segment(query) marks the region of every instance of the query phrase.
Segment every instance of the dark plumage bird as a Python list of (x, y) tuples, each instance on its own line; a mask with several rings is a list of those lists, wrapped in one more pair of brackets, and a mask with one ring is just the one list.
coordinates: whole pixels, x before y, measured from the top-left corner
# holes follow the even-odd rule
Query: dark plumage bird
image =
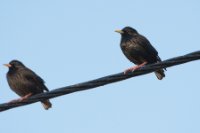
[[(136, 70), (145, 65), (148, 64), (159, 62), (161, 61), (160, 56), (159, 58), (158, 53), (156, 50), (147, 39), (147, 38), (141, 35), (134, 29), (130, 27), (126, 27), (121, 30), (116, 30), (116, 32), (120, 33), (122, 38), (121, 37), (121, 41), (120, 45), (123, 52), (126, 57), (132, 62), (137, 65), (126, 70), (125, 71), (124, 73), (126, 74), (128, 72)], [(162, 69), (158, 70), (155, 73), (158, 79), (161, 80), (164, 76), (165, 78), (164, 70)]]
[[(28, 68), (21, 62), (17, 60), (13, 60), (8, 64), (3, 64), (9, 68), (9, 70), (7, 74), (7, 80), (9, 85), (12, 90), (20, 96), (21, 96), (21, 98), (17, 100), (15, 100), (15, 102), (19, 101), (23, 101), (30, 97), (31, 96), (39, 93), (43, 93), (45, 91), (49, 91), (47, 87), (44, 84), (44, 80), (38, 76), (38, 75)], [(45, 109), (47, 109), (51, 108), (52, 105), (49, 100), (43, 100), (45, 101), (41, 101)]]

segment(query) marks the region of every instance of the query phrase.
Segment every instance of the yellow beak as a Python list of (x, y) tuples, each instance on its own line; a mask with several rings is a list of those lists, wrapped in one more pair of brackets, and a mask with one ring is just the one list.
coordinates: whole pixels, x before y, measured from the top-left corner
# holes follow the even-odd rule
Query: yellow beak
[(121, 30), (115, 30), (115, 32), (117, 32), (121, 34), (125, 33)]
[(2, 64), (5, 66), (9, 68), (12, 67), (10, 64)]

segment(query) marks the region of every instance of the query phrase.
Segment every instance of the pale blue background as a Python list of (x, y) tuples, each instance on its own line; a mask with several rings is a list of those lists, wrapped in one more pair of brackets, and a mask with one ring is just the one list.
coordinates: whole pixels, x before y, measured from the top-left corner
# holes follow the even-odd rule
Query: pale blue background
[[(11, 59), (19, 59), (43, 78), (50, 90), (120, 72), (133, 65), (123, 55), (119, 47), (120, 35), (113, 31), (122, 28), (128, 25), (136, 28), (139, 32), (147, 37), (159, 52), (160, 56), (163, 60), (198, 50), (200, 45), (200, 0), (170, 0), (166, 1), (156, 0), (123, 0), (119, 1), (115, 0), (86, 0), (82, 1), (74, 0), (34, 0), (30, 1), (26, 0), (0, 0), (0, 64), (8, 63)], [(154, 74), (150, 74), (94, 89), (76, 93), (52, 99), (53, 108), (48, 111), (44, 110), (40, 103), (37, 103), (0, 113), (0, 133), (23, 133), (23, 132), (36, 133), (42, 132), (49, 133), (160, 133), (200, 133), (200, 114), (199, 61), (190, 63), (170, 68), (166, 73), (166, 78), (162, 81), (157, 80)], [(0, 66), (0, 102), (3, 103), (19, 97), (9, 89), (5, 76), (7, 68)]]

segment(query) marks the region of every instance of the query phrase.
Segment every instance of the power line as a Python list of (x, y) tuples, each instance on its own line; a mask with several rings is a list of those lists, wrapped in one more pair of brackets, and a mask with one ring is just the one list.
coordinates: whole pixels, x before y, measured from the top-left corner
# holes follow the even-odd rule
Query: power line
[(173, 58), (157, 63), (148, 65), (137, 70), (132, 73), (124, 74), (125, 73), (120, 73), (107, 76), (93, 80), (64, 87), (52, 90), (52, 91), (47, 92), (35, 95), (26, 100), (27, 101), (12, 103), (6, 103), (0, 104), (0, 112), (1, 112), (14, 108), (21, 106), (22, 106), (37, 102), (42, 100), (49, 99), (64, 95), (79, 91), (82, 91), (94, 88), (108, 84), (120, 81), (131, 78), (132, 77), (138, 76), (150, 73), (163, 68), (171, 67), (177, 65), (200, 59), (200, 51), (198, 51), (186, 55)]

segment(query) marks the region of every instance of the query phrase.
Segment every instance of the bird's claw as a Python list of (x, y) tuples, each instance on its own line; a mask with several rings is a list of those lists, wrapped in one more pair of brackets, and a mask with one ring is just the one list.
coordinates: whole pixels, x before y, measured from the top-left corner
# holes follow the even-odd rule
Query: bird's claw
[(20, 102), (21, 97), (20, 99), (15, 99), (8, 102), (9, 103), (13, 103)]
[(31, 95), (32, 97), (32, 93), (30, 93), (26, 95), (25, 96), (18, 99), (11, 100), (9, 103), (24, 102), (22, 101), (24, 101), (30, 97)]
[(143, 67), (148, 63), (146, 62), (143, 63), (139, 65), (137, 65), (127, 69), (127, 70), (124, 71), (124, 74), (127, 74), (128, 72), (132, 72), (139, 69), (139, 68)]
[(129, 68), (123, 72), (125, 73), (123, 74), (127, 74), (129, 72), (133, 72), (141, 67), (135, 66), (130, 68)]

